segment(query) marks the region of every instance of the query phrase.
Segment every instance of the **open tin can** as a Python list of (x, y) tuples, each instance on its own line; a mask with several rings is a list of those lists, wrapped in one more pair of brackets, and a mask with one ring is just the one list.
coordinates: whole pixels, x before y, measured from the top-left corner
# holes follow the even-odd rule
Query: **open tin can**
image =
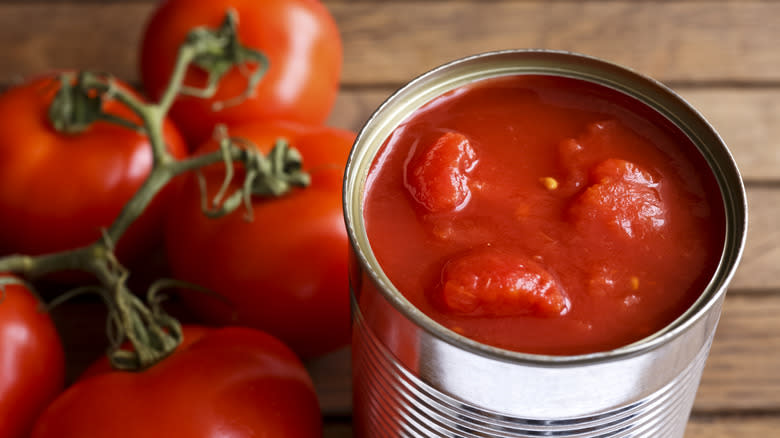
[[(351, 280), (353, 315), (353, 337), (354, 425), (356, 437), (645, 437), (664, 438), (682, 437), (718, 322), (725, 293), (743, 251), (747, 226), (747, 208), (744, 186), (734, 160), (721, 138), (700, 114), (675, 93), (658, 82), (611, 63), (578, 54), (539, 50), (519, 50), (486, 53), (458, 60), (435, 69), (410, 82), (385, 101), (363, 127), (355, 143), (346, 170), (344, 190), (344, 213), (351, 243)], [(399, 124), (421, 106), (444, 93), (482, 79), (523, 74), (563, 76), (602, 85), (639, 100), (673, 123), (693, 142), (709, 166), (719, 186), (725, 213), (725, 236), (719, 266), (696, 302), (671, 324), (643, 340), (609, 351), (573, 356), (553, 356), (519, 353), (481, 344), (441, 326), (412, 305), (393, 285), (373, 255), (363, 219), (364, 196), (369, 170), (380, 147)]]

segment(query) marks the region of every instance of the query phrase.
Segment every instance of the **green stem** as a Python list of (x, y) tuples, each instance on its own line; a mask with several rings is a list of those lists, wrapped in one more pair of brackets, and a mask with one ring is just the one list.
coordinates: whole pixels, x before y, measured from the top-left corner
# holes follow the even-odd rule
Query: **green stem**
[[(163, 312), (153, 297), (147, 305), (130, 291), (126, 283), (129, 273), (117, 260), (113, 252), (114, 245), (169, 181), (178, 174), (223, 161), (231, 168), (228, 174), (232, 178), (232, 161), (241, 161), (247, 169), (246, 198), (253, 194), (264, 194), (269, 186), (275, 194), (280, 194), (284, 188), (307, 183), (308, 177), (301, 169), (300, 155), (293, 149), (282, 147), (265, 160), (253, 146), (245, 149), (224, 134), (218, 151), (178, 161), (167, 149), (163, 132), (165, 116), (178, 95), (193, 91), (183, 84), (189, 66), (194, 65), (209, 72), (209, 86), (199, 92), (206, 98), (214, 95), (220, 78), (234, 67), (251, 62), (259, 67), (248, 80), (249, 88), (255, 87), (268, 66), (267, 58), (261, 53), (245, 47), (238, 41), (237, 26), (238, 21), (234, 11), (227, 11), (225, 20), (219, 29), (198, 28), (191, 32), (181, 47), (167, 86), (158, 103), (145, 103), (134, 93), (117, 85), (113, 78), (88, 72), (62, 75), (60, 88), (49, 109), (49, 118), (56, 131), (77, 135), (87, 130), (93, 122), (101, 120), (146, 134), (154, 157), (152, 170), (144, 182), (100, 239), (87, 246), (71, 250), (37, 256), (17, 255), (0, 258), (0, 272), (13, 272), (29, 279), (36, 279), (56, 271), (79, 270), (92, 273), (101, 285), (98, 289), (109, 307), (108, 334), (113, 343), (110, 353), (112, 364), (118, 369), (137, 370), (146, 368), (172, 352), (181, 340), (181, 328), (178, 322)], [(139, 117), (140, 123), (103, 112), (103, 102), (113, 98)], [(134, 350), (125, 352), (119, 345), (123, 339), (129, 340)], [(249, 89), (240, 98), (248, 97), (253, 90)], [(259, 185), (249, 184), (256, 179)]]
[(169, 355), (181, 341), (182, 336), (181, 325), (174, 319), (164, 314), (155, 314), (134, 294), (128, 288), (126, 282), (129, 273), (110, 255), (105, 258), (93, 259), (91, 264), (93, 272), (104, 287), (114, 292), (107, 297), (109, 306), (115, 314), (110, 320), (121, 326), (114, 328), (125, 336), (133, 346), (133, 351), (124, 350), (117, 344), (109, 353), (109, 357), (114, 368), (129, 371), (137, 371), (145, 369)]
[(186, 43), (180, 47), (178, 54), (177, 61), (174, 67), (171, 77), (158, 105), (161, 112), (167, 113), (182, 88), (185, 75), (189, 66), (193, 60), (196, 54), (196, 49), (189, 44)]
[[(111, 77), (107, 80), (96, 75), (86, 73), (83, 77), (82, 86), (88, 90), (92, 89), (104, 94), (106, 97), (115, 99), (127, 107), (141, 119), (143, 128), (147, 135), (152, 149), (155, 164), (163, 164), (173, 160), (164, 141), (163, 128), (164, 120), (167, 109), (163, 110), (159, 104), (145, 103), (134, 94), (117, 86)], [(177, 70), (186, 70), (186, 65), (177, 65)], [(178, 75), (183, 79), (183, 73)], [(174, 75), (178, 74), (175, 70)]]
[(170, 180), (175, 175), (171, 170), (172, 164), (164, 164), (154, 168), (137, 192), (135, 196), (124, 206), (117, 218), (106, 231), (106, 235), (111, 243), (116, 243), (135, 220), (147, 207), (158, 193)]
[[(172, 163), (169, 168), (172, 173), (176, 175), (201, 168), (206, 166), (224, 161), (226, 156), (220, 151), (215, 151), (210, 153), (196, 156)], [(242, 158), (243, 154), (242, 150), (235, 148), (231, 148), (229, 152), (231, 160), (238, 160)]]
[(37, 279), (57, 271), (78, 270), (91, 272), (90, 268), (85, 268), (91, 260), (100, 249), (92, 246), (76, 249), (37, 256), (21, 255), (13, 255), (0, 258), (0, 272), (13, 272), (21, 275), (29, 279)]
[(121, 126), (133, 131), (137, 132), (141, 134), (145, 134), (144, 129), (141, 125), (136, 124), (136, 123), (118, 116), (110, 114), (101, 114), (99, 118), (101, 120)]

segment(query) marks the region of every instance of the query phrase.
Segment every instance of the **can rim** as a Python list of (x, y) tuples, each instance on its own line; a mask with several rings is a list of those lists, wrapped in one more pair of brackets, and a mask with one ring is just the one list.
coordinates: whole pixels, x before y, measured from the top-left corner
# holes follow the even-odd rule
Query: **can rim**
[[(507, 362), (543, 366), (565, 366), (624, 359), (658, 348), (680, 335), (702, 318), (726, 291), (743, 254), (747, 231), (747, 203), (744, 183), (732, 154), (721, 137), (701, 113), (670, 88), (657, 80), (626, 67), (600, 58), (569, 51), (542, 49), (512, 49), (485, 52), (450, 61), (420, 75), (395, 91), (374, 111), (364, 124), (357, 136), (347, 162), (342, 193), (345, 222), (350, 243), (361, 266), (375, 284), (380, 285), (377, 289), (387, 301), (424, 331), (443, 341), (476, 354)], [(645, 85), (671, 100), (694, 121), (715, 144), (709, 146), (716, 148), (723, 162), (717, 169), (711, 159), (706, 160), (718, 183), (724, 206), (726, 226), (722, 251), (718, 266), (710, 281), (695, 302), (681, 315), (661, 329), (646, 337), (629, 344), (609, 350), (577, 355), (550, 355), (526, 353), (496, 347), (478, 342), (446, 328), (415, 307), (395, 286), (383, 272), (368, 243), (362, 211), (363, 194), (354, 193), (355, 184), (351, 184), (359, 175), (356, 171), (360, 146), (364, 143), (370, 127), (380, 119), (385, 109), (408, 90), (418, 86), (441, 72), (462, 64), (502, 56), (551, 56), (584, 62), (598, 68), (617, 72)], [(652, 104), (652, 99), (628, 93), (620, 87), (616, 89), (646, 104), (667, 118), (671, 116)], [(692, 133), (680, 126), (680, 120), (669, 120), (684, 132), (704, 156), (702, 139), (692, 138)], [(351, 201), (357, 195), (357, 210), (362, 214), (355, 214)], [(535, 73), (568, 76), (560, 72), (545, 71)], [(360, 245), (359, 231), (364, 235), (366, 244)], [(619, 83), (607, 84), (601, 81), (591, 81), (601, 85), (625, 85)], [(579, 75), (573, 77), (584, 80), (594, 79)], [(717, 171), (724, 168), (730, 175)]]

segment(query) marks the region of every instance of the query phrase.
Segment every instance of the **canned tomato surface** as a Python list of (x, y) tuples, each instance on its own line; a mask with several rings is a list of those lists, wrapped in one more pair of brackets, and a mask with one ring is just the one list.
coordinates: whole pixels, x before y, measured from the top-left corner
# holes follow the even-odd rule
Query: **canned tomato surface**
[[(582, 55), (553, 51), (523, 50), (488, 53), (461, 59), (428, 72), (393, 94), (371, 117), (358, 135), (346, 170), (343, 205), (352, 248), (354, 428), (358, 437), (682, 437), (715, 331), (726, 289), (742, 254), (748, 224), (744, 185), (729, 151), (714, 129), (691, 106), (662, 84), (621, 67)], [(459, 102), (470, 100), (480, 107), (457, 120)], [(492, 141), (523, 145), (506, 147), (500, 152), (489, 151)], [(544, 154), (524, 157), (526, 143)], [(631, 142), (630, 149), (618, 151), (610, 143)], [(666, 230), (661, 243), (652, 243), (657, 230)], [(581, 93), (572, 101), (564, 89)], [(494, 218), (508, 211), (510, 222)], [(650, 143), (661, 143), (663, 152), (654, 151)], [(496, 186), (487, 175), (501, 175)], [(665, 165), (665, 156), (681, 161)], [(393, 156), (393, 147), (408, 148)]]

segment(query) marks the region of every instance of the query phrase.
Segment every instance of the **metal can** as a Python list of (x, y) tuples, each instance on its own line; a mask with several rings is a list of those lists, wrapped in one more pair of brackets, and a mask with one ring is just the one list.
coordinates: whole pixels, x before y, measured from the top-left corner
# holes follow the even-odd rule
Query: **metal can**
[[(353, 315), (353, 412), (355, 437), (682, 437), (718, 321), (726, 290), (743, 252), (747, 226), (747, 205), (743, 182), (732, 156), (720, 137), (701, 115), (673, 91), (658, 82), (617, 65), (583, 55), (545, 50), (514, 50), (481, 54), (445, 64), (415, 79), (386, 100), (363, 127), (352, 150), (345, 175), (344, 211), (351, 244), (351, 280)], [(376, 153), (393, 129), (415, 110), (439, 95), (477, 80), (517, 74), (556, 75), (588, 81), (615, 89), (646, 104), (676, 125), (694, 143), (710, 167), (719, 186), (726, 215), (726, 235), (719, 266), (698, 300), (673, 323), (641, 341), (610, 351), (574, 356), (550, 356), (519, 353), (480, 344), (442, 327), (409, 303), (388, 279), (372, 253), (363, 218), (363, 200), (367, 177)]]

